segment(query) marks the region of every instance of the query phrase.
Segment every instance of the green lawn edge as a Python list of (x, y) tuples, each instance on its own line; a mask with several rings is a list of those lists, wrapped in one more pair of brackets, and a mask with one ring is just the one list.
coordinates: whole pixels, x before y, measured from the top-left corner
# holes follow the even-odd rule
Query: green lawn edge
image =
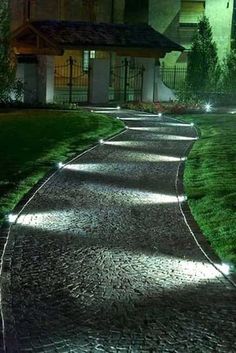
[(191, 211), (197, 223), (215, 251), (224, 262), (229, 262), (235, 269), (236, 265), (236, 162), (236, 116), (229, 114), (202, 114), (200, 115), (191, 115), (181, 116), (181, 120), (194, 123), (200, 132), (200, 139), (193, 145), (185, 165), (184, 178), (184, 185)]
[(120, 120), (109, 117), (105, 115), (91, 113), (85, 110), (65, 112), (42, 110), (24, 110), (20, 111), (0, 112), (0, 160), (1, 164), (0, 177), (0, 226), (4, 223), (6, 217), (32, 188), (49, 173), (56, 169), (57, 163), (69, 160), (97, 144), (99, 139), (107, 139), (121, 132), (124, 128), (124, 124)]

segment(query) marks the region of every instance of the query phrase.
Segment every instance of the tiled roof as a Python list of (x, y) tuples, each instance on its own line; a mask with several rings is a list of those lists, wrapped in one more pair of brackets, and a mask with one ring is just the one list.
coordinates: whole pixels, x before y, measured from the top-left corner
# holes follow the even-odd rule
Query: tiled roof
[(169, 39), (155, 30), (150, 26), (146, 24), (135, 25), (102, 23), (96, 23), (72, 21), (35, 21), (30, 24), (45, 36), (59, 46), (64, 48), (73, 47), (89, 46), (102, 47), (144, 48), (161, 49), (168, 51), (174, 50), (178, 51), (182, 51), (184, 48)]

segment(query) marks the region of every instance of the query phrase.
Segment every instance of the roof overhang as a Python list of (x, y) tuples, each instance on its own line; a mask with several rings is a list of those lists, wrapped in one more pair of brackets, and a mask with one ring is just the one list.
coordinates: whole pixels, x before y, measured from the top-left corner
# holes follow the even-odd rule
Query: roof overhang
[(11, 39), (11, 43), (15, 53), (22, 55), (32, 55), (30, 54), (39, 55), (63, 55), (64, 50), (55, 43), (47, 38), (44, 34), (39, 31), (30, 23), (25, 23), (25, 24), (12, 33)]
[[(16, 54), (25, 55), (63, 55), (65, 50), (94, 50), (114, 52), (121, 56), (145, 57), (156, 58), (163, 58), (165, 54), (174, 50), (183, 51), (184, 48), (166, 38), (167, 42), (172, 44), (163, 48), (162, 46), (151, 47), (147, 45), (139, 47), (136, 42), (134, 46), (125, 44), (121, 46), (119, 42), (114, 40), (112, 44), (103, 43), (96, 44), (96, 39), (89, 43), (81, 43), (78, 41), (75, 43), (58, 43), (58, 35), (56, 40), (53, 39), (40, 29), (40, 26), (37, 26), (38, 22), (27, 22), (12, 33), (12, 45)], [(119, 26), (122, 32), (122, 25)], [(99, 28), (99, 24), (95, 25)], [(53, 22), (48, 22), (52, 23), (53, 26)]]

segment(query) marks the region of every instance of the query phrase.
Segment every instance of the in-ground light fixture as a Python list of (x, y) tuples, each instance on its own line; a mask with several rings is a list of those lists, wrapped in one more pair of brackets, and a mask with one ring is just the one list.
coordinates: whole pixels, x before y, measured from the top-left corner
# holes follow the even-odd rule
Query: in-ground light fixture
[(122, 108), (119, 106), (118, 105), (116, 109), (119, 110)]
[(162, 117), (162, 113), (158, 113), (158, 117)]
[(59, 169), (60, 169), (64, 167), (64, 164), (61, 162), (57, 163), (58, 170)]
[(206, 112), (211, 112), (212, 110), (212, 105), (210, 103), (206, 103), (204, 107)]
[(12, 224), (13, 223), (16, 221), (17, 217), (17, 215), (15, 214), (8, 214), (7, 218), (8, 222)]
[(222, 265), (216, 265), (219, 270), (226, 275), (229, 275), (230, 273), (230, 265), (228, 264), (223, 262), (223, 263), (220, 264)]
[(102, 139), (100, 139), (99, 142), (99, 144), (104, 144), (104, 140)]

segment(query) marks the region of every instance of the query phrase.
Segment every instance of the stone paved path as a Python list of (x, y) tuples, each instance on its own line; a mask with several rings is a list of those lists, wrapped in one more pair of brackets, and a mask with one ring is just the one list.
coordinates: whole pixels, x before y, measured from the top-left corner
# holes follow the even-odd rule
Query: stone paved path
[(121, 110), (118, 115), (126, 120), (129, 130), (79, 158), (61, 170), (36, 194), (11, 229), (9, 245), (12, 249), (12, 256), (9, 293), (3, 292), (4, 335), (7, 352), (84, 353), (151, 353), (162, 352), (195, 353), (236, 352), (236, 292), (234, 287), (208, 262), (196, 244), (185, 223), (178, 202), (184, 201), (183, 195), (176, 195), (175, 183), (179, 162), (196, 137), (195, 129), (189, 125), (182, 124), (172, 119)]

